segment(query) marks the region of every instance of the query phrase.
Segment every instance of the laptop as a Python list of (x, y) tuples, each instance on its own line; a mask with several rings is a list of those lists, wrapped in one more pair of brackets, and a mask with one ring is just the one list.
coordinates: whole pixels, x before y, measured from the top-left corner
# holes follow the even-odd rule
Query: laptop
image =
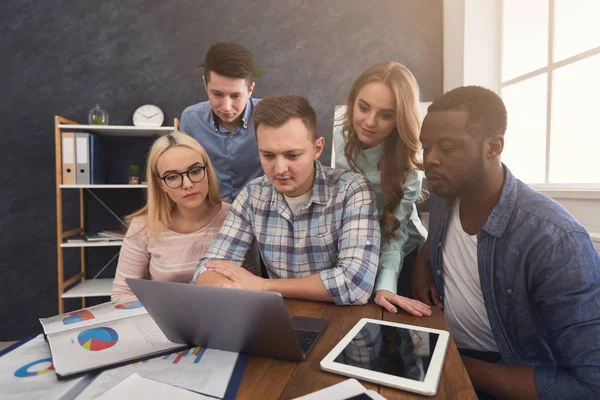
[(126, 278), (126, 282), (168, 339), (172, 342), (293, 361), (303, 361), (328, 323), (325, 319), (288, 315), (282, 296), (278, 293), (204, 286), (188, 284)]

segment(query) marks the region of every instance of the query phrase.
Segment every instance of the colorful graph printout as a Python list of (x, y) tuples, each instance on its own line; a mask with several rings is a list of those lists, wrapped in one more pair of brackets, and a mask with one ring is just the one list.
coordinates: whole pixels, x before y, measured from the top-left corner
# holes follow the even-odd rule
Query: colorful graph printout
[(125, 310), (141, 308), (143, 306), (142, 305), (138, 300), (134, 300), (134, 301), (125, 302), (125, 303), (118, 304), (114, 307), (117, 309), (121, 309)]
[(90, 320), (95, 318), (95, 317), (90, 311), (86, 310), (81, 310), (68, 314), (62, 321), (64, 325), (67, 325), (72, 324), (84, 321)]
[[(18, 378), (24, 378), (42, 375), (49, 372), (53, 371), (54, 369), (51, 358), (41, 359), (27, 364), (20, 368), (15, 371), (14, 375)], [(29, 369), (34, 366), (43, 363), (49, 363), (49, 366), (43, 369), (30, 371)]]
[(201, 347), (196, 347), (167, 355), (162, 357), (163, 360), (167, 360), (174, 356), (172, 364), (178, 364), (184, 356), (185, 357), (191, 355), (195, 356), (193, 363), (199, 363), (206, 349)]
[(85, 349), (91, 351), (101, 351), (114, 346), (118, 340), (118, 334), (114, 329), (107, 327), (97, 327), (99, 328), (94, 328), (83, 331), (78, 335), (78, 343)]

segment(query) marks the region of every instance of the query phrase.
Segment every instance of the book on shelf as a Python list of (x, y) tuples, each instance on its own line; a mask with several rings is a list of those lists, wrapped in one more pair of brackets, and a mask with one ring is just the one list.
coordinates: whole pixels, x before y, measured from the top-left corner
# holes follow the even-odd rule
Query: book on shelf
[(89, 242), (108, 241), (119, 241), (124, 239), (124, 235), (110, 234), (102, 232), (98, 232), (96, 233), (85, 233), (83, 236), (85, 240)]
[(99, 232), (100, 233), (98, 234), (109, 237), (114, 237), (119, 239), (122, 240), (124, 239), (126, 234), (126, 230), (106, 230)]
[(49, 345), (55, 372), (59, 379), (145, 359), (189, 346), (169, 341), (138, 300), (118, 303), (110, 302), (40, 320)]

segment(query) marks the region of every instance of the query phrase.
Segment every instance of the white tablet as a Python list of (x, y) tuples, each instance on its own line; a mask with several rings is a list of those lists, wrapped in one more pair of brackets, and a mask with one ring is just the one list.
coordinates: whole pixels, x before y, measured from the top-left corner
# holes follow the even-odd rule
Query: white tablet
[(364, 318), (359, 321), (327, 355), (320, 363), (321, 369), (328, 371), (396, 388), (431, 396), (436, 394), (449, 340), (449, 332), (440, 330), (371, 319)]

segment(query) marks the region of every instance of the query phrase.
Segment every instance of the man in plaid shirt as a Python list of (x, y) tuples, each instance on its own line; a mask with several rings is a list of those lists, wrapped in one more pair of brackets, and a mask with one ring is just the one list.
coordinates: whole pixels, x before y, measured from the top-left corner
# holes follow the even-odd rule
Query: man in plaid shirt
[[(192, 280), (195, 284), (279, 292), (285, 297), (332, 302), (342, 305), (367, 303), (373, 289), (379, 259), (380, 231), (373, 190), (362, 175), (332, 169), (324, 166), (317, 160), (323, 151), (324, 139), (318, 137), (316, 113), (304, 97), (288, 95), (264, 98), (255, 108), (254, 120), (261, 163), (266, 175), (250, 182), (237, 196), (223, 225), (204, 257), (200, 260)], [(241, 267), (247, 252), (257, 242), (270, 279), (262, 279)]]

